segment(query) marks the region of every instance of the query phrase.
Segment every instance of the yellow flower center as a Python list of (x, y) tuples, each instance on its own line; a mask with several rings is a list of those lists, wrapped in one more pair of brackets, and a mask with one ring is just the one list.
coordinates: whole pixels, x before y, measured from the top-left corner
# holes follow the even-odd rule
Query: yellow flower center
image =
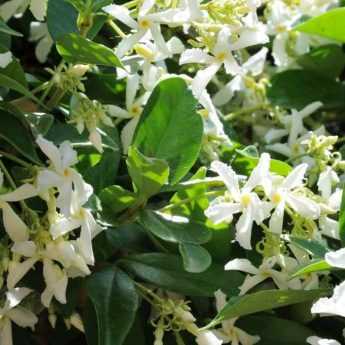
[(278, 192), (277, 192), (273, 194), (271, 198), (272, 202), (276, 204), (280, 203), (282, 200), (282, 195)]
[(69, 177), (70, 176), (70, 172), (68, 168), (66, 168), (63, 173), (65, 177)]
[(133, 105), (131, 109), (131, 113), (133, 116), (137, 116), (141, 114), (142, 110), (142, 108), (141, 107), (137, 105)]
[(244, 207), (248, 207), (250, 205), (251, 201), (251, 195), (249, 194), (246, 194), (242, 195), (241, 199), (241, 203)]
[(146, 19), (143, 19), (139, 21), (139, 27), (143, 29), (147, 29), (146, 30), (150, 28), (151, 27), (151, 23), (150, 21)]
[(226, 52), (220, 52), (216, 54), (215, 57), (219, 62), (223, 62), (225, 59), (227, 55)]

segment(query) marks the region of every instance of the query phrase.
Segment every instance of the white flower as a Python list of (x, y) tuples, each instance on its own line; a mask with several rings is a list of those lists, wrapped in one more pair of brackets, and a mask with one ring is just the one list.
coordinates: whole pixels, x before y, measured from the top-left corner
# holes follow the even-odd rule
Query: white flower
[(333, 295), (329, 298), (325, 297), (320, 299), (312, 306), (311, 311), (314, 315), (315, 314), (338, 315), (339, 316), (345, 317), (345, 281), (339, 285), (334, 288)]
[(263, 260), (262, 264), (257, 268), (251, 264), (251, 262), (247, 259), (236, 259), (232, 260), (225, 265), (225, 270), (236, 270), (244, 272), (250, 274), (246, 276), (246, 277), (244, 282), (240, 288), (240, 295), (244, 295), (246, 293), (255, 286), (259, 284), (267, 279), (271, 278), (280, 290), (285, 290), (295, 286), (295, 282), (289, 282), (289, 276), (286, 272), (279, 271), (273, 268), (277, 262), (276, 258), (272, 257)]
[(331, 167), (327, 166), (320, 174), (317, 184), (318, 189), (321, 193), (322, 197), (327, 200), (328, 200), (332, 193), (332, 189), (335, 184), (339, 182), (339, 178), (337, 174)]
[(135, 130), (140, 119), (141, 114), (143, 109), (142, 107), (148, 96), (148, 94), (145, 94), (140, 97), (136, 99), (136, 95), (139, 90), (139, 84), (140, 80), (139, 75), (135, 74), (127, 77), (126, 98), (126, 109), (123, 109), (118, 106), (114, 105), (108, 105), (107, 110), (110, 115), (122, 119), (131, 119), (124, 127), (121, 132), (121, 139), (123, 147), (124, 152), (127, 153), (129, 147), (132, 141), (134, 134)]
[(49, 33), (48, 28), (46, 23), (38, 22), (30, 22), (30, 31), (29, 42), (38, 42), (35, 49), (35, 53), (37, 60), (41, 63), (45, 63), (52, 48), (54, 44), (54, 42)]
[(300, 154), (301, 146), (301, 136), (307, 133), (307, 131), (303, 124), (303, 120), (310, 115), (316, 111), (322, 106), (322, 102), (314, 102), (299, 111), (293, 109), (290, 115), (285, 115), (282, 121), (285, 129), (272, 129), (268, 131), (265, 137), (266, 142), (269, 143), (279, 140), (288, 135), (288, 139), (287, 143), (276, 143), (268, 145), (267, 144), (267, 148), (272, 151), (276, 152), (288, 157), (295, 156)]
[[(213, 331), (219, 339), (223, 341), (223, 344), (244, 345), (253, 345), (260, 341), (260, 337), (251, 335), (239, 328), (234, 325), (237, 320), (237, 318), (226, 320), (222, 322), (222, 328), (217, 330)], [(220, 312), (226, 304), (226, 295), (219, 290), (215, 294), (217, 311)]]
[(221, 345), (223, 342), (215, 335), (213, 331), (202, 331), (198, 333), (196, 339), (196, 343), (199, 345)]
[(20, 287), (22, 288), (10, 289), (6, 294), (6, 301), (4, 306), (0, 310), (0, 345), (13, 345), (12, 334), (12, 321), (16, 324), (21, 327), (29, 327), (33, 329), (38, 320), (37, 316), (27, 309), (19, 305), (32, 291), (31, 289)]
[(212, 162), (211, 167), (221, 178), (226, 186), (230, 194), (231, 201), (227, 201), (215, 199), (205, 212), (206, 216), (213, 222), (217, 224), (225, 221), (230, 223), (233, 218), (233, 214), (242, 213), (236, 225), (236, 239), (243, 248), (247, 249), (251, 249), (251, 232), (254, 221), (259, 225), (269, 216), (272, 207), (270, 203), (261, 201), (258, 195), (252, 191), (256, 186), (261, 185), (266, 189), (270, 181), (268, 177), (269, 171), (269, 164), (270, 158), (268, 154), (262, 154), (257, 166), (253, 171), (245, 185), (240, 190), (238, 177), (232, 168), (219, 161)]
[(137, 21), (132, 18), (128, 9), (123, 6), (117, 5), (110, 5), (103, 8), (104, 11), (131, 28), (134, 32), (128, 36), (122, 39), (122, 40), (117, 47), (116, 52), (119, 58), (123, 57), (127, 52), (133, 48), (135, 44), (139, 42), (142, 38), (148, 34), (151, 35), (155, 43), (163, 53), (168, 52), (167, 46), (161, 31), (160, 25), (161, 21), (158, 14), (157, 16), (148, 14), (155, 4), (155, 0), (145, 0), (139, 9)]
[(317, 219), (320, 214), (320, 208), (318, 204), (306, 196), (298, 194), (295, 190), (303, 186), (304, 176), (308, 167), (306, 164), (300, 164), (291, 171), (287, 177), (283, 179), (283, 181), (274, 187), (269, 197), (272, 203), (276, 207), (270, 219), (269, 226), (271, 231), (278, 234), (281, 234), (283, 226), (283, 222), (286, 205), (291, 208), (297, 213), (306, 218)]
[(333, 267), (342, 268), (344, 269), (345, 267), (345, 248), (342, 248), (336, 251), (329, 252), (325, 254), (325, 260), (327, 263)]
[(47, 7), (47, 0), (11, 0), (6, 2), (0, 6), (0, 16), (5, 20), (3, 21), (8, 21), (11, 17), (18, 13), (22, 14), (29, 7), (31, 12), (38, 21), (43, 21), (46, 15)]
[(13, 61), (13, 57), (11, 52), (9, 50), (8, 52), (2, 53), (0, 53), (0, 68), (5, 68)]
[(242, 70), (240, 74), (236, 76), (216, 93), (214, 97), (214, 101), (216, 106), (221, 106), (225, 104), (231, 100), (235, 92), (238, 91), (246, 90), (245, 79), (246, 75), (259, 76), (262, 72), (266, 61), (266, 57), (269, 50), (264, 46), (259, 52), (249, 58), (242, 66)]
[[(12, 241), (20, 241), (25, 240), (28, 235), (28, 230), (25, 224), (18, 215), (14, 212), (12, 208), (9, 204), (11, 202), (16, 202), (31, 198), (37, 195), (37, 191), (32, 185), (28, 184), (24, 184), (15, 190), (11, 192), (4, 194), (0, 194), (0, 208), (2, 211), (3, 223), (6, 231), (8, 235)], [(1, 170), (0, 172), (0, 182), (3, 180)], [(3, 184), (0, 183), (0, 188)]]
[(59, 194), (57, 198), (57, 205), (60, 209), (61, 213), (67, 216), (71, 214), (73, 191), (80, 199), (80, 203), (84, 204), (92, 193), (92, 187), (84, 182), (83, 178), (76, 170), (70, 167), (78, 162), (77, 154), (68, 142), (63, 142), (59, 148), (49, 141), (40, 136), (39, 135), (36, 142), (47, 157), (49, 158), (51, 165), (49, 169), (45, 169), (39, 172), (37, 179), (37, 185), (40, 193), (45, 193), (49, 188), (56, 187), (58, 190)]
[(198, 71), (192, 83), (192, 89), (196, 98), (199, 98), (210, 81), (223, 65), (227, 73), (233, 75), (239, 74), (242, 70), (232, 53), (235, 50), (239, 49), (237, 43), (231, 44), (230, 40), (231, 36), (231, 31), (227, 28), (223, 28), (218, 34), (216, 45), (211, 52), (212, 55), (207, 54), (206, 52), (200, 49), (192, 48), (194, 49), (188, 49), (180, 55), (180, 64), (196, 63), (208, 65), (205, 69)]
[(319, 337), (315, 336), (312, 336), (307, 338), (307, 343), (311, 345), (341, 345), (338, 341), (331, 339), (323, 339)]

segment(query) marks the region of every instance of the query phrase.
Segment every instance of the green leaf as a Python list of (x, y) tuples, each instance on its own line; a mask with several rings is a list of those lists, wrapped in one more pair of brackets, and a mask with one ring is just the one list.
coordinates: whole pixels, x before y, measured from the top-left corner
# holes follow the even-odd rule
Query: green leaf
[(78, 13), (73, 6), (64, 0), (48, 0), (47, 16), (47, 20), (48, 30), (50, 34), (54, 41), (57, 41), (65, 35), (71, 33), (78, 33), (78, 29), (77, 24)]
[(277, 344), (282, 345), (302, 345), (306, 344), (306, 339), (310, 336), (315, 335), (314, 331), (296, 322), (290, 320), (279, 318), (265, 314), (263, 315), (248, 316), (240, 319), (236, 322), (236, 326), (244, 330), (250, 334), (261, 336), (258, 345), (273, 345)]
[(239, 287), (243, 281), (243, 276), (241, 273), (232, 271), (225, 271), (222, 265), (213, 264), (205, 271), (201, 273), (189, 273), (184, 270), (182, 259), (174, 255), (155, 253), (148, 253), (137, 255), (129, 256), (121, 260), (121, 264), (141, 279), (164, 289), (190, 296), (200, 296), (213, 297), (216, 290), (220, 289), (226, 293), (237, 293)]
[(144, 210), (140, 215), (140, 223), (144, 226), (147, 231), (149, 231), (159, 238), (169, 242), (178, 243), (200, 244), (208, 242), (210, 240), (212, 233), (201, 223), (192, 221), (185, 217), (165, 215), (149, 210)]
[(101, 44), (96, 43), (75, 33), (65, 35), (57, 41), (57, 49), (60, 55), (68, 62), (75, 63), (79, 63), (101, 65), (113, 67), (122, 67), (120, 60), (116, 57), (115, 53), (109, 48)]
[(295, 237), (290, 237), (290, 242), (300, 248), (307, 252), (309, 254), (317, 258), (324, 258), (325, 254), (329, 251), (329, 249), (319, 242), (318, 242), (314, 240), (306, 239)]
[(93, 274), (87, 279), (86, 287), (88, 297), (92, 303), (96, 315), (97, 337), (97, 343), (88, 341), (89, 345), (122, 345), (134, 321), (139, 304), (139, 299), (134, 284), (127, 274), (115, 267), (110, 267)]
[(29, 129), (25, 127), (23, 123), (14, 115), (0, 108), (0, 119), (1, 123), (0, 130), (0, 138), (4, 140), (17, 150), (21, 154), (32, 162), (36, 164), (41, 164), (38, 156), (35, 150), (35, 145), (33, 136), (31, 134)]
[(22, 34), (12, 29), (0, 18), (0, 32), (2, 32), (6, 34), (14, 36), (20, 37), (24, 36)]
[(315, 73), (324, 75), (324, 76), (332, 78), (336, 78), (340, 75), (343, 70), (345, 66), (345, 54), (340, 46), (332, 44), (328, 44), (330, 45), (325, 45), (315, 48), (311, 51), (297, 58), (297, 62), (300, 66)]
[(203, 126), (201, 117), (197, 114), (196, 109), (197, 102), (188, 88), (184, 80), (180, 78), (170, 78), (159, 83), (154, 90), (145, 107), (135, 134), (133, 145), (137, 147), (140, 152), (147, 156), (166, 160), (170, 168), (170, 183), (175, 184), (185, 176), (197, 160), (201, 145), (203, 133)]
[(183, 243), (179, 243), (179, 250), (183, 260), (184, 267), (187, 272), (196, 273), (200, 273), (204, 271), (211, 265), (212, 261), (211, 256), (207, 250), (202, 247), (198, 245)]
[[(19, 61), (15, 58), (14, 58), (10, 64), (5, 67), (7, 68), (0, 68), (1, 74), (6, 76), (16, 81), (20, 84), (25, 88), (28, 89), (28, 85), (25, 77), (25, 73)], [(4, 48), (3, 46), (0, 46), (0, 52), (6, 52), (8, 48)]]
[(291, 276), (293, 278), (316, 272), (327, 270), (331, 270), (332, 268), (326, 261), (321, 259), (317, 259), (308, 264), (297, 268), (296, 272)]
[(342, 108), (345, 106), (345, 91), (344, 87), (341, 83), (329, 78), (317, 74), (312, 71), (304, 70), (288, 70), (274, 75), (271, 80), (271, 85), (268, 89), (267, 96), (273, 105), (289, 108), (295, 108), (299, 110), (313, 102), (318, 101), (322, 102), (325, 109)]
[(342, 197), (340, 209), (339, 218), (339, 233), (342, 245), (345, 246), (345, 187), (343, 187)]
[(205, 327), (211, 328), (225, 320), (239, 317), (260, 312), (295, 304), (311, 301), (320, 297), (326, 296), (329, 292), (329, 290), (323, 290), (319, 289), (317, 290), (302, 291), (300, 290), (288, 290), (284, 291), (280, 290), (265, 290), (242, 296), (231, 297), (225, 306), (211, 322), (210, 324)]
[(54, 116), (50, 114), (42, 113), (26, 113), (24, 115), (27, 121), (29, 122), (34, 135), (36, 136), (40, 134), (44, 136), (49, 130), (53, 124), (54, 122)]
[(124, 210), (129, 207), (133, 206), (137, 199), (136, 193), (131, 192), (124, 189), (120, 186), (114, 185), (106, 188), (102, 190), (99, 196), (102, 204), (102, 216), (104, 216), (106, 220), (112, 223), (116, 223), (117, 217), (116, 215)]
[(163, 185), (167, 183), (169, 175), (169, 167), (166, 161), (160, 159), (147, 157), (142, 154), (134, 147), (130, 147), (128, 151), (128, 157), (126, 162), (128, 168), (128, 172), (134, 184), (136, 190), (139, 195), (145, 199), (147, 199), (159, 192)]
[(25, 96), (35, 101), (36, 103), (41, 104), (41, 103), (29, 90), (16, 80), (4, 74), (0, 74), (0, 86), (16, 91)]
[(345, 42), (345, 29), (344, 25), (345, 19), (345, 8), (337, 8), (330, 10), (319, 16), (313, 18), (295, 27), (295, 30), (310, 34), (313, 34), (324, 37), (340, 41), (341, 42)]

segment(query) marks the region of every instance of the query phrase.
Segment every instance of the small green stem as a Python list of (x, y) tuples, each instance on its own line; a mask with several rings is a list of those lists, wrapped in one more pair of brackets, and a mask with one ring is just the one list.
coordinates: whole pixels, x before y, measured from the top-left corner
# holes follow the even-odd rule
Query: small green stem
[(126, 36), (126, 35), (113, 20), (109, 19), (107, 22), (107, 23), (114, 31), (115, 32), (122, 38), (125, 38)]
[(257, 105), (252, 107), (242, 109), (235, 112), (230, 113), (227, 115), (226, 115), (223, 117), (225, 121), (228, 121), (233, 120), (239, 116), (250, 113), (252, 113), (259, 110), (266, 110), (267, 108), (267, 104), (265, 103), (261, 103)]
[(174, 332), (174, 333), (176, 340), (177, 345), (185, 345), (185, 343), (179, 332)]
[(26, 168), (31, 168), (31, 164), (30, 164), (19, 158), (13, 155), (0, 150), (0, 156), (4, 156), (3, 157), (8, 159), (21, 165)]

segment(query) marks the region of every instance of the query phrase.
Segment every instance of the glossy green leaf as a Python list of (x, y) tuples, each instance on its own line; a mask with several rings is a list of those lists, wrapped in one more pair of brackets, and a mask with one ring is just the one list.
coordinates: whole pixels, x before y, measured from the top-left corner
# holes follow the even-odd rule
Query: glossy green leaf
[(225, 306), (211, 322), (207, 327), (208, 328), (213, 327), (225, 320), (252, 314), (263, 311), (266, 311), (285, 306), (306, 302), (325, 296), (329, 293), (329, 290), (321, 290), (316, 290), (303, 291), (297, 290), (288, 290), (284, 291), (280, 290), (265, 290), (249, 294), (243, 296), (231, 297)]
[(140, 222), (145, 228), (159, 238), (169, 242), (178, 243), (200, 244), (205, 243), (210, 240), (212, 233), (201, 223), (194, 222), (185, 217), (164, 215), (150, 210), (144, 210), (140, 215)]
[(184, 243), (179, 243), (179, 250), (183, 260), (184, 267), (187, 272), (196, 273), (200, 273), (204, 271), (211, 265), (212, 261), (212, 257), (206, 249), (201, 246), (197, 245)]
[(316, 332), (299, 323), (289, 320), (276, 317), (266, 314), (261, 315), (254, 315), (245, 317), (240, 319), (236, 322), (236, 326), (244, 330), (250, 334), (260, 336), (260, 341), (256, 344), (261, 345), (303, 345), (307, 344), (306, 339), (310, 336), (315, 335)]
[(88, 279), (86, 283), (87, 295), (92, 303), (95, 312), (96, 318), (94, 327), (97, 327), (97, 342), (89, 341), (89, 345), (122, 345), (134, 321), (139, 304), (139, 299), (134, 284), (127, 274), (115, 267), (110, 267), (92, 274)]
[(308, 264), (297, 268), (296, 272), (292, 275), (292, 279), (293, 278), (301, 276), (315, 272), (323, 271), (327, 270), (331, 270), (332, 268), (326, 261), (321, 259), (317, 259), (317, 260), (312, 261)]
[(345, 66), (345, 54), (340, 46), (334, 44), (324, 45), (315, 48), (309, 52), (297, 58), (297, 62), (300, 66), (317, 74), (321, 74), (327, 77), (333, 78), (337, 78), (343, 70)]
[(345, 88), (341, 83), (308, 70), (288, 70), (274, 75), (271, 80), (271, 85), (268, 89), (267, 95), (270, 101), (274, 105), (289, 108), (295, 108), (299, 110), (313, 102), (318, 101), (322, 102), (325, 109), (343, 108), (345, 105)]
[(131, 192), (122, 188), (121, 186), (114, 185), (106, 188), (102, 190), (99, 196), (102, 204), (102, 216), (104, 216), (107, 221), (111, 222), (115, 222), (117, 219), (117, 214), (125, 209), (134, 205), (137, 199), (136, 193)]
[(120, 61), (116, 56), (113, 50), (109, 48), (104, 45), (94, 42), (75, 33), (64, 35), (64, 36), (58, 40), (57, 45), (57, 49), (60, 55), (67, 61), (73, 63), (79, 63), (100, 65), (114, 67), (121, 67), (122, 65)]
[(339, 233), (341, 241), (343, 246), (345, 246), (345, 187), (343, 187), (342, 197), (339, 215)]
[(158, 193), (164, 184), (168, 183), (169, 171), (169, 167), (166, 161), (161, 159), (147, 157), (139, 152), (135, 147), (130, 147), (128, 151), (128, 157), (126, 162), (128, 168), (128, 172), (134, 184), (135, 189), (140, 196), (147, 199), (154, 195)]
[(133, 142), (140, 152), (147, 156), (166, 160), (170, 168), (170, 183), (175, 184), (185, 176), (194, 164), (198, 157), (201, 145), (203, 133), (203, 126), (201, 117), (197, 114), (196, 109), (197, 102), (188, 88), (184, 80), (180, 78), (170, 78), (160, 82), (154, 90), (142, 114)]
[(216, 290), (220, 289), (226, 293), (237, 293), (238, 287), (242, 284), (244, 277), (241, 273), (233, 271), (225, 271), (222, 265), (213, 264), (205, 271), (201, 273), (189, 273), (184, 270), (182, 259), (177, 256), (167, 254), (151, 253), (137, 255), (129, 256), (121, 260), (121, 265), (146, 282), (150, 283), (162, 288), (189, 296), (204, 296), (213, 297)]
[(345, 28), (344, 24), (345, 20), (345, 8), (335, 8), (324, 13), (319, 16), (312, 18), (305, 22), (295, 27), (295, 30), (310, 34), (312, 34), (332, 39), (342, 42), (345, 42)]
[(40, 160), (35, 150), (35, 144), (34, 139), (29, 130), (16, 116), (4, 110), (0, 109), (0, 119), (1, 123), (0, 130), (0, 138), (4, 140), (8, 143), (14, 148), (21, 154), (32, 162), (36, 164), (40, 164)]
[(53, 124), (54, 120), (54, 119), (53, 115), (44, 113), (26, 113), (25, 116), (31, 127), (33, 134), (36, 136), (40, 134), (44, 136), (49, 130)]
[(47, 20), (48, 30), (52, 38), (56, 41), (63, 37), (65, 35), (71, 33), (78, 33), (77, 21), (78, 13), (72, 5), (65, 0), (48, 0), (47, 16)]

